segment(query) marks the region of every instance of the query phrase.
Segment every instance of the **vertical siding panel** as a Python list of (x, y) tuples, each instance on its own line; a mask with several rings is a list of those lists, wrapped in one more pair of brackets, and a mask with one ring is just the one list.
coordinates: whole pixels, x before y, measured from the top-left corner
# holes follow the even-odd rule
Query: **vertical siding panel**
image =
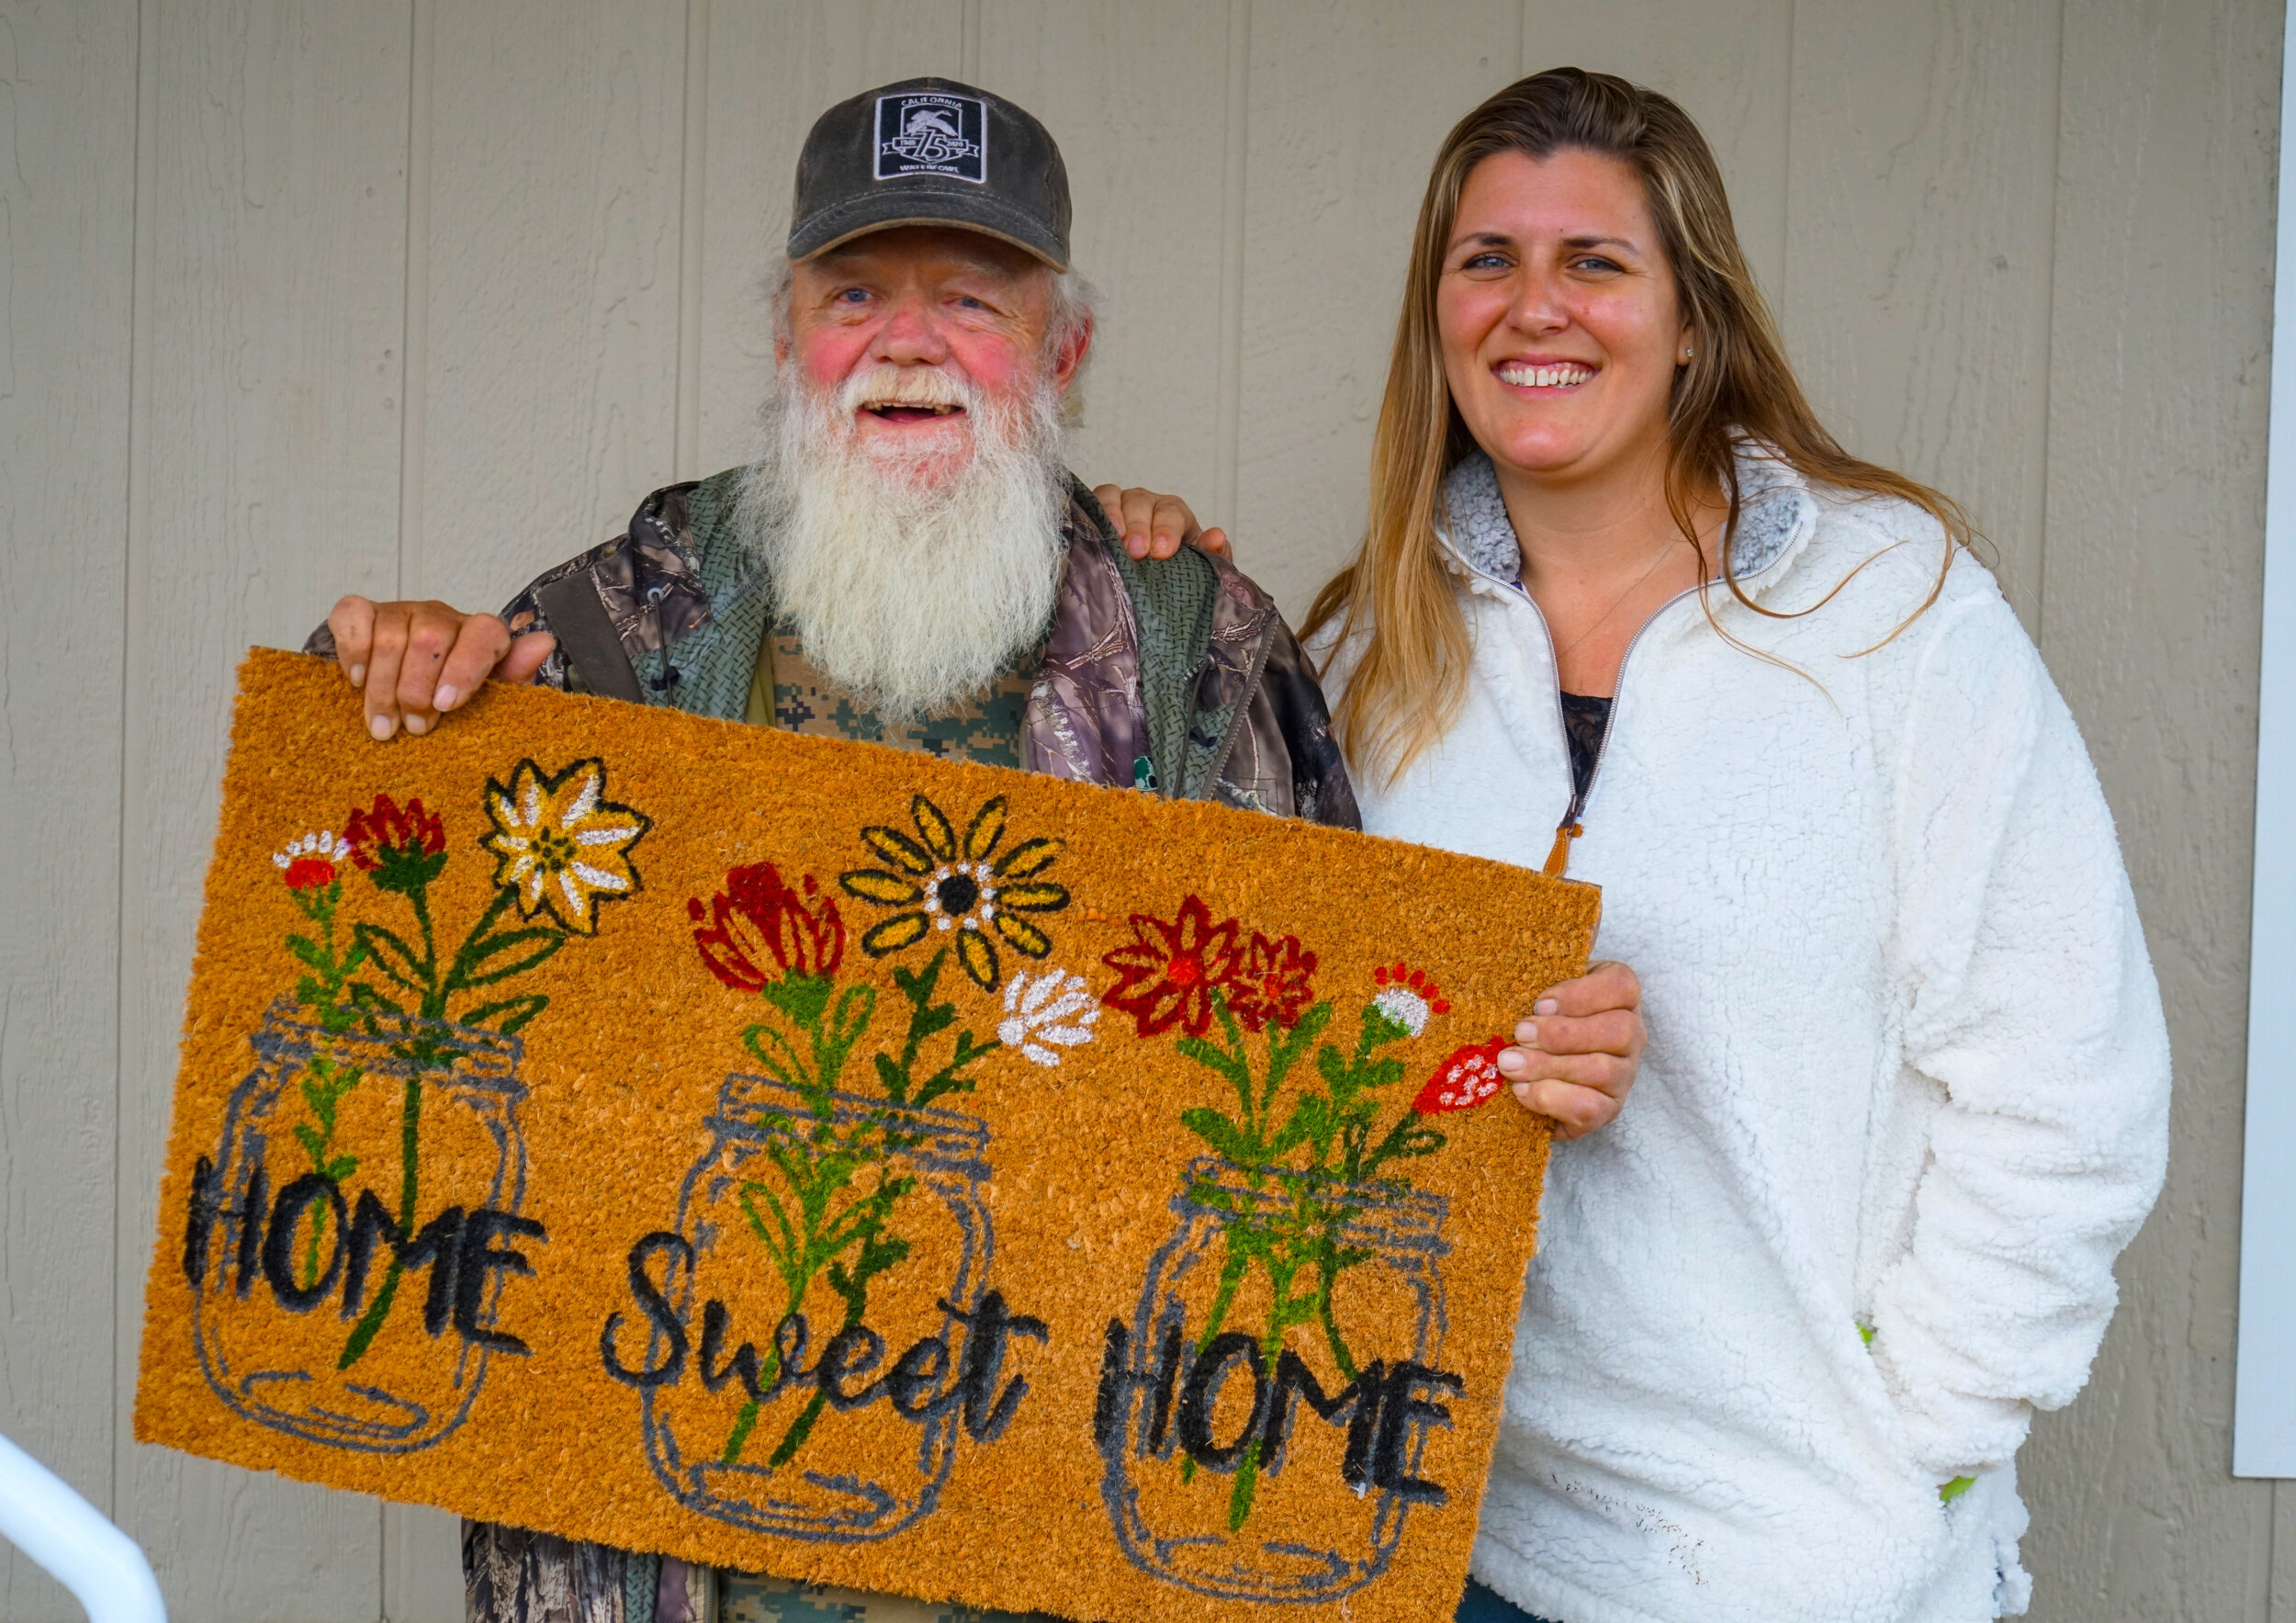
[[(1045, 123), (1062, 148), (1075, 203), (1074, 265), (1099, 288), (1101, 322), (1085, 387), (1085, 421), (1073, 444), (1070, 466), (1089, 483), (1109, 480), (1187, 493), (1201, 505), (1211, 499), (1221, 425), (1215, 406), (1220, 366), (1224, 197), (1217, 183), (1225, 163), (1229, 6), (1226, 0), (1180, 0), (1154, 7), (1075, 5), (1068, 0), (985, 0), (979, 83), (1023, 106)], [(1110, 85), (1156, 85), (1154, 95), (1109, 95)]]
[(1514, 0), (1435, 0), (1402, 8), (1371, 0), (1304, 0), (1255, 8), (1252, 21), (1236, 533), (1244, 564), (1296, 620), (1316, 590), (1355, 548), (1364, 524), (1370, 434), (1379, 405), (1410, 241), (1428, 169), (1444, 133), (1480, 99), (1517, 76), (1522, 17)]
[[(102, 1508), (113, 1500), (115, 1324), (107, 1286), (116, 1268), (119, 748), (132, 319), (137, 25), (135, 0), (14, 8), (0, 29), (0, 791), (19, 859), (0, 871), (0, 1257), (10, 1324), (0, 1375), (0, 1428)], [(11, 1548), (0, 1545), (0, 1617), (39, 1623), (82, 1616), (64, 1590)]]
[(827, 106), (878, 84), (917, 74), (959, 75), (963, 55), (963, 0), (841, 0), (835, 6), (792, 6), (769, 0), (717, 0), (709, 7), (710, 48), (703, 243), (699, 468), (717, 470), (748, 456), (756, 406), (771, 384), (771, 331), (760, 296), (762, 279), (781, 265), (796, 159), (806, 130)]
[(2026, 1546), (2039, 1582), (2033, 1616), (2064, 1623), (2131, 1623), (2252, 1616), (2245, 1590), (2268, 1484), (2229, 1478), (2245, 1026), (2281, 7), (2268, 0), (2124, 5), (2067, 0), (2065, 23), (2048, 449), (2048, 551), (2042, 647), (2084, 730), (2115, 812), (2167, 1008), (2177, 1063), (2172, 1154), (2165, 1196), (2120, 1268), (2123, 1301), (2085, 1397), (2065, 1414), (2043, 1417), (2021, 1463), (2036, 1517)]
[(2005, 7), (1970, 0), (1908, 7), (1883, 0), (1804, 0), (1795, 10), (1791, 203), (1784, 306), (1788, 345), (1823, 418), (1853, 452), (1900, 469), (1960, 499), (1998, 549), (2002, 584), (2031, 629), (2039, 622), (2060, 6), (2052, 0)]
[(428, 237), (422, 523), (405, 587), (413, 594), (491, 609), (545, 567), (618, 532), (639, 498), (676, 472), (685, 0), (485, 0), (439, 6), (435, 21)]
[(1783, 284), (1794, 0), (1719, 0), (1687, 7), (1676, 0), (1618, 0), (1598, 8), (1555, 0), (1525, 0), (1524, 72), (1565, 65), (1614, 73), (1657, 90), (1677, 101), (1698, 124), (1713, 150), (1727, 184), (1738, 232), (1765, 295), (1775, 305)]
[(141, 243), (138, 376), (128, 603), (123, 894), (117, 1516), (152, 1555), (176, 1623), (352, 1623), (378, 1616), (379, 1516), (375, 1502), (129, 1443), (132, 1368), (201, 878), (210, 851), (233, 669), (249, 643), (294, 645), (343, 590), (387, 591), (396, 576), (410, 10), (380, 0), (150, 0), (141, 48), (154, 62), (146, 136), (149, 244)]

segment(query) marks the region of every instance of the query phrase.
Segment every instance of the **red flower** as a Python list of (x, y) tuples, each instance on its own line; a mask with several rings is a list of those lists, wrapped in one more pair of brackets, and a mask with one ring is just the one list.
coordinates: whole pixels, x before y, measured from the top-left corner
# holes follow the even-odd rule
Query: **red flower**
[(322, 889), (335, 881), (337, 871), (333, 863), (321, 858), (303, 857), (292, 862), (285, 873), (285, 882), (291, 890)]
[(357, 867), (366, 871), (377, 871), (389, 857), (413, 854), (434, 855), (445, 850), (443, 822), (437, 815), (426, 813), (420, 797), (410, 798), (403, 809), (386, 794), (377, 794), (370, 809), (352, 811), (343, 837)]
[(1424, 1115), (1476, 1108), (1497, 1095), (1506, 1084), (1495, 1063), (1499, 1053), (1511, 1044), (1507, 1036), (1493, 1036), (1481, 1043), (1461, 1047), (1441, 1064), (1412, 1102), (1413, 1112)]
[(697, 898), (689, 898), (689, 917), (703, 926), (692, 932), (703, 962), (723, 983), (744, 991), (760, 991), (769, 979), (764, 965), (768, 954), (781, 970), (820, 977), (833, 974), (841, 962), (846, 932), (833, 898), (822, 896), (813, 875), (803, 877), (803, 896), (786, 883), (770, 862), (734, 868), (726, 875), (726, 885), (707, 907)]
[(1285, 1030), (1295, 1026), (1314, 997), (1311, 980), (1317, 968), (1317, 954), (1303, 951), (1296, 938), (1289, 935), (1273, 940), (1256, 931), (1227, 992), (1231, 1009), (1241, 1023), (1257, 1034), (1271, 1022)]
[(1140, 1036), (1155, 1035), (1180, 1025), (1191, 1035), (1202, 1036), (1212, 1018), (1211, 991), (1230, 985), (1238, 969), (1237, 921), (1232, 919), (1213, 926), (1204, 901), (1191, 894), (1170, 923), (1135, 913), (1130, 919), (1137, 940), (1104, 954), (1102, 963), (1120, 973), (1120, 982), (1102, 996), (1102, 1003), (1134, 1015)]

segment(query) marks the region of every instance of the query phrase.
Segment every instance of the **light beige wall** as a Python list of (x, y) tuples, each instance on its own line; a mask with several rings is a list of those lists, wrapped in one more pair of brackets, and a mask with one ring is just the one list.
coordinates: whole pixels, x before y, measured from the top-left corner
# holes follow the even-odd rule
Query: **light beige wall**
[[(0, 870), (1, 1427), (51, 1461), (151, 1550), (179, 1622), (458, 1617), (459, 1584), (446, 1521), (135, 1447), (128, 1418), (152, 1198), (235, 655), (249, 643), (293, 644), (343, 590), (491, 604), (537, 568), (613, 532), (646, 489), (737, 459), (769, 364), (751, 290), (773, 250), (797, 140), (827, 100), (912, 71), (974, 77), (1031, 106), (1062, 137), (1077, 194), (1079, 261), (1107, 294), (1079, 470), (1176, 488), (1238, 528), (1244, 558), (1295, 611), (1347, 549), (1417, 186), (1448, 121), (1518, 73), (1568, 60), (1646, 79), (1683, 99), (1716, 141), (1747, 243), (1815, 396), (1853, 446), (1962, 495), (1998, 546), (2004, 580), (2081, 718), (2120, 820), (2169, 1003), (2179, 1068), (2169, 1190), (2122, 1268), (2125, 1300), (2088, 1394), (2040, 1426), (2024, 1460), (2040, 1617), (2069, 1623), (2296, 1623), (2296, 1493), (2227, 1476), (2279, 8), (2268, 0), (64, 0), (0, 6), (0, 782), (12, 844)], [(44, 1577), (0, 1563), (0, 1617), (76, 1617)]]

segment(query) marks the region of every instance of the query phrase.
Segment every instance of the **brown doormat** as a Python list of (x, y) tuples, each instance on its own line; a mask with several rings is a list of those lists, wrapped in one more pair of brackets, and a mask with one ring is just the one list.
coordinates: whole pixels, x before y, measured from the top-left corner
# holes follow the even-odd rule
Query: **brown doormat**
[(1447, 1618), (1464, 1584), (1537, 1212), (1548, 1135), (1500, 1089), (1491, 1059), (1541, 989), (1583, 967), (1600, 893), (1507, 866), (1255, 815), (543, 692), (490, 688), (433, 737), (374, 744), (331, 665), (261, 651), (245, 664), (186, 1019), (137, 1393), (137, 1437), (258, 1469), (577, 1538), (850, 1587), (1083, 1619)]

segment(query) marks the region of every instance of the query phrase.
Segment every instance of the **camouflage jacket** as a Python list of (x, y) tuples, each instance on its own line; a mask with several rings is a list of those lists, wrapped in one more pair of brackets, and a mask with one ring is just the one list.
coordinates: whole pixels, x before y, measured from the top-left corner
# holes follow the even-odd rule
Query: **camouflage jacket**
[[(1359, 826), (1357, 807), (1311, 667), (1270, 598), (1227, 562), (1187, 547), (1164, 563), (1131, 560), (1088, 492), (1075, 480), (1064, 527), (1069, 557), (1046, 649), (1022, 719), (1026, 765), (1067, 779), (1199, 798), (1353, 828)], [(543, 600), (556, 583), (587, 574), (644, 703), (741, 721), (760, 648), (772, 617), (768, 584), (733, 529), (739, 469), (653, 491), (640, 503), (625, 533), (539, 576), (502, 611), (514, 636), (554, 629)], [(487, 1524), (466, 1523), (463, 1550), (470, 1623), (717, 1623), (711, 1576), (686, 1564)], [(538, 680), (571, 692), (593, 686), (562, 637)], [(306, 650), (332, 657), (332, 640), (322, 626)], [(942, 1609), (951, 1621), (984, 1615)]]
[[(1154, 788), (1173, 798), (1199, 798), (1353, 828), (1359, 826), (1356, 806), (1311, 665), (1269, 597), (1225, 561), (1188, 548), (1166, 562), (1135, 562), (1124, 552), (1089, 493), (1075, 481), (1064, 528), (1070, 556), (1048, 645), (1022, 720), (1028, 769), (1104, 785)], [(654, 491), (640, 503), (625, 534), (540, 576), (503, 611), (514, 635), (552, 629), (540, 593), (569, 576), (587, 573), (647, 702), (726, 719), (742, 720), (756, 658), (771, 617), (770, 587), (732, 529), (740, 469)], [(542, 682), (579, 692), (587, 684), (561, 647), (542, 668)]]

